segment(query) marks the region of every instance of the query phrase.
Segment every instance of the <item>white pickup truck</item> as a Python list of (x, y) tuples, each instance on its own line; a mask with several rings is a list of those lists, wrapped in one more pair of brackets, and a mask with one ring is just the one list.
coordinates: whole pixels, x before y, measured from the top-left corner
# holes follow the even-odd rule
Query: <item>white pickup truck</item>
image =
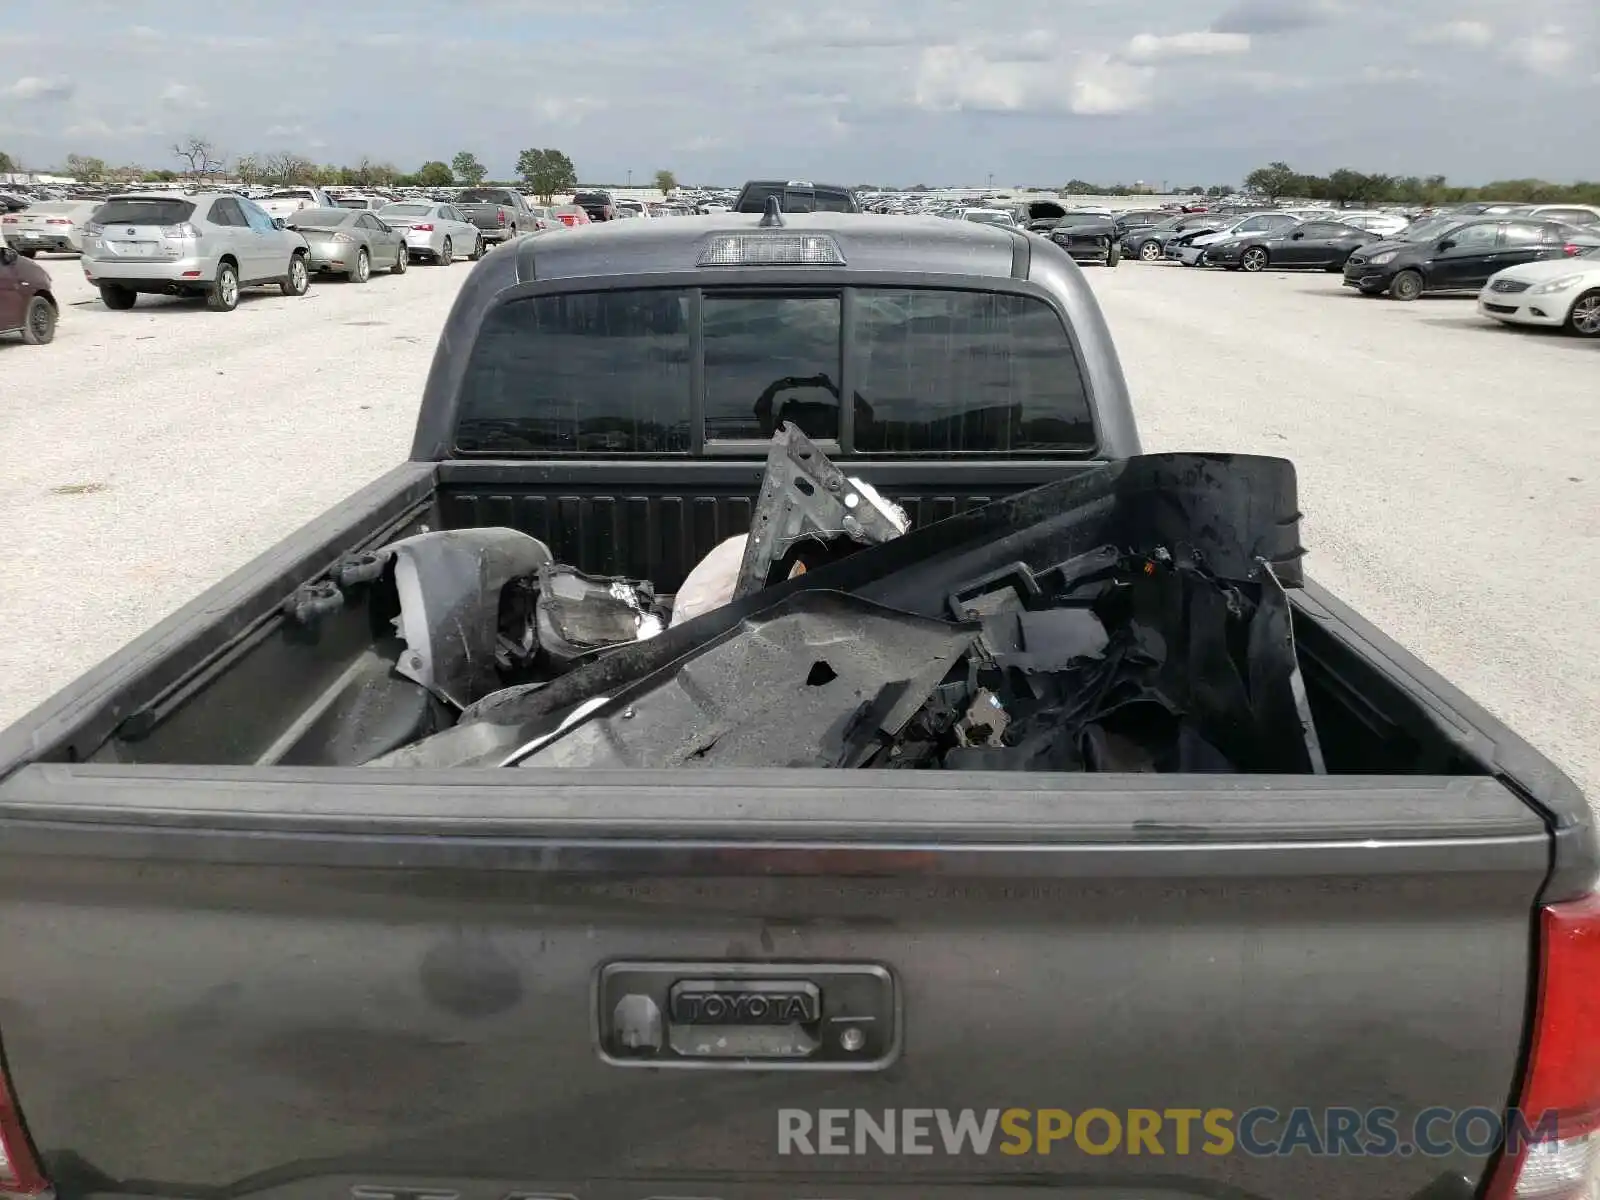
[(302, 210), (312, 208), (332, 208), (337, 206), (333, 200), (323, 189), (315, 187), (285, 187), (274, 191), (257, 203), (273, 218), (284, 219)]

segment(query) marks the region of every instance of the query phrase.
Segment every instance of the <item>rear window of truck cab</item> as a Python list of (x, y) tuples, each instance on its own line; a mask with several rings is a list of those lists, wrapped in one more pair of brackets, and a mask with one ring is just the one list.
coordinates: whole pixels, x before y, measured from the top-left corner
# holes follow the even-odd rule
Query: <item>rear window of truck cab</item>
[[(709, 455), (764, 451), (764, 444), (785, 421), (845, 456), (1071, 456), (1092, 454), (1097, 443), (1082, 369), (1058, 312), (1036, 296), (954, 289), (824, 288), (813, 292), (669, 288), (564, 293), (514, 300), (489, 310), (473, 346), (462, 382), (455, 447), (466, 454), (556, 454)], [(853, 397), (848, 409), (841, 400), (848, 376)]]

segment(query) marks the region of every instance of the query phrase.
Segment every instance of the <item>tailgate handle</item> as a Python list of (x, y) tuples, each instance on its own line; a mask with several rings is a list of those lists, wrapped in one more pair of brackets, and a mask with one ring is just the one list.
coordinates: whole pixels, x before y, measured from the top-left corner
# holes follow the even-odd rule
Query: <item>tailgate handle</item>
[(675, 963), (618, 962), (602, 966), (597, 983), (596, 1038), (601, 1059), (618, 1066), (848, 1070), (879, 1070), (894, 1060), (900, 1047), (897, 991), (890, 971), (878, 965), (835, 964)]

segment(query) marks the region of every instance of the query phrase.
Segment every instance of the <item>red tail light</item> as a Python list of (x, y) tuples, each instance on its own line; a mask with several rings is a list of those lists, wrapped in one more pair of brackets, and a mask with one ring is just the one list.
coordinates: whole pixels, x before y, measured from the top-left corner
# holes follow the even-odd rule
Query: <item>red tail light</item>
[[(1511, 1136), (1497, 1163), (1485, 1194), (1487, 1200), (1577, 1200), (1590, 1194), (1600, 1163), (1600, 1040), (1593, 1035), (1600, 1018), (1600, 893), (1544, 908), (1540, 916), (1538, 989), (1530, 1047), (1519, 1105), (1525, 1125), (1541, 1134), (1530, 1146)], [(1554, 1114), (1554, 1126), (1539, 1128), (1546, 1114)]]
[(1563, 247), (1565, 256), (1579, 256), (1582, 252), (1583, 248), (1574, 244), (1568, 244)]
[(70, 219), (60, 218), (49, 218), (45, 223), (49, 225), (71, 225), (72, 221)]
[(498, 209), (497, 211), (498, 223), (503, 227), (506, 223), (507, 219), (506, 214), (504, 209)]
[(7, 224), (20, 224), (20, 218), (15, 216), (7, 215), (0, 219), (0, 223)]
[(0, 1069), (0, 1194), (9, 1197), (24, 1197), (45, 1196), (52, 1192), (51, 1185), (44, 1175), (22, 1123), (20, 1113), (14, 1101), (4, 1071)]
[(430, 223), (415, 224), (410, 227), (413, 231), (430, 232), (434, 231), (434, 225)]

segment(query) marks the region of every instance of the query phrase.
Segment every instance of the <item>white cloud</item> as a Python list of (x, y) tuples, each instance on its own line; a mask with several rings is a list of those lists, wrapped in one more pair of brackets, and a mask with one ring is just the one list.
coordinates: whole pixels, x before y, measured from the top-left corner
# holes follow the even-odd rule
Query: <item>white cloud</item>
[(136, 40), (148, 42), (158, 42), (166, 40), (166, 35), (161, 31), (146, 25), (134, 25), (127, 30), (128, 35)]
[(155, 136), (160, 134), (160, 129), (152, 123), (144, 120), (133, 120), (122, 126), (116, 126), (97, 116), (87, 115), (65, 129), (64, 134), (69, 138), (92, 139), (120, 139)]
[(1029, 106), (1031, 68), (1025, 64), (989, 63), (973, 46), (941, 45), (925, 49), (921, 54), (914, 87), (914, 104), (927, 111), (1016, 111)]
[(921, 53), (912, 88), (911, 103), (926, 112), (1067, 113), (1078, 115), (1105, 115), (1132, 111), (1148, 103), (1152, 69), (1130, 64), (1103, 53), (1044, 59), (989, 58), (987, 43), (930, 46)]
[(76, 83), (65, 76), (46, 77), (24, 76), (7, 88), (4, 94), (15, 99), (25, 101), (60, 101), (70, 99), (76, 90)]
[(996, 39), (984, 45), (982, 49), (983, 58), (991, 62), (1035, 63), (1053, 61), (1060, 56), (1061, 38), (1056, 34), (1046, 29), (1033, 29), (1019, 36)]
[(534, 109), (543, 119), (554, 122), (579, 123), (590, 114), (605, 109), (608, 105), (603, 99), (577, 96), (554, 96), (541, 98), (534, 101)]
[(1563, 27), (1556, 25), (1548, 25), (1536, 33), (1512, 42), (1508, 50), (1510, 57), (1529, 70), (1542, 75), (1552, 75), (1560, 73), (1572, 59), (1572, 42)]
[(160, 101), (163, 106), (174, 110), (195, 111), (207, 108), (209, 104), (203, 93), (193, 86), (176, 82), (169, 85), (161, 94)]
[(66, 128), (65, 133), (66, 137), (93, 138), (110, 137), (115, 135), (115, 131), (108, 123), (96, 117), (87, 117)]
[(1475, 20), (1459, 20), (1418, 30), (1413, 36), (1413, 41), (1423, 44), (1452, 44), (1476, 48), (1487, 47), (1493, 40), (1495, 35), (1492, 27), (1484, 22)]
[(290, 139), (303, 137), (306, 131), (304, 126), (299, 124), (277, 124), (267, 128), (262, 136), (275, 139)]
[(1165, 35), (1141, 33), (1133, 37), (1124, 48), (1123, 54), (1131, 63), (1151, 63), (1175, 59), (1246, 54), (1251, 49), (1251, 34), (1205, 30)]
[(681, 151), (687, 153), (702, 153), (723, 148), (728, 144), (726, 139), (712, 135), (699, 135), (689, 140), (677, 148)]
[(205, 48), (213, 50), (253, 49), (268, 49), (275, 45), (274, 39), (256, 35), (202, 35), (198, 40)]
[(1222, 78), (1259, 94), (1272, 94), (1308, 90), (1312, 85), (1312, 80), (1303, 76), (1268, 70), (1246, 70), (1230, 72)]
[(1416, 81), (1426, 78), (1425, 73), (1418, 68), (1366, 66), (1362, 73), (1362, 79), (1371, 82), (1397, 82)]
[(1136, 111), (1148, 105), (1154, 73), (1150, 68), (1131, 66), (1108, 56), (1098, 56), (1081, 62), (1072, 79), (1070, 98), (1070, 112), (1086, 116), (1123, 114)]

